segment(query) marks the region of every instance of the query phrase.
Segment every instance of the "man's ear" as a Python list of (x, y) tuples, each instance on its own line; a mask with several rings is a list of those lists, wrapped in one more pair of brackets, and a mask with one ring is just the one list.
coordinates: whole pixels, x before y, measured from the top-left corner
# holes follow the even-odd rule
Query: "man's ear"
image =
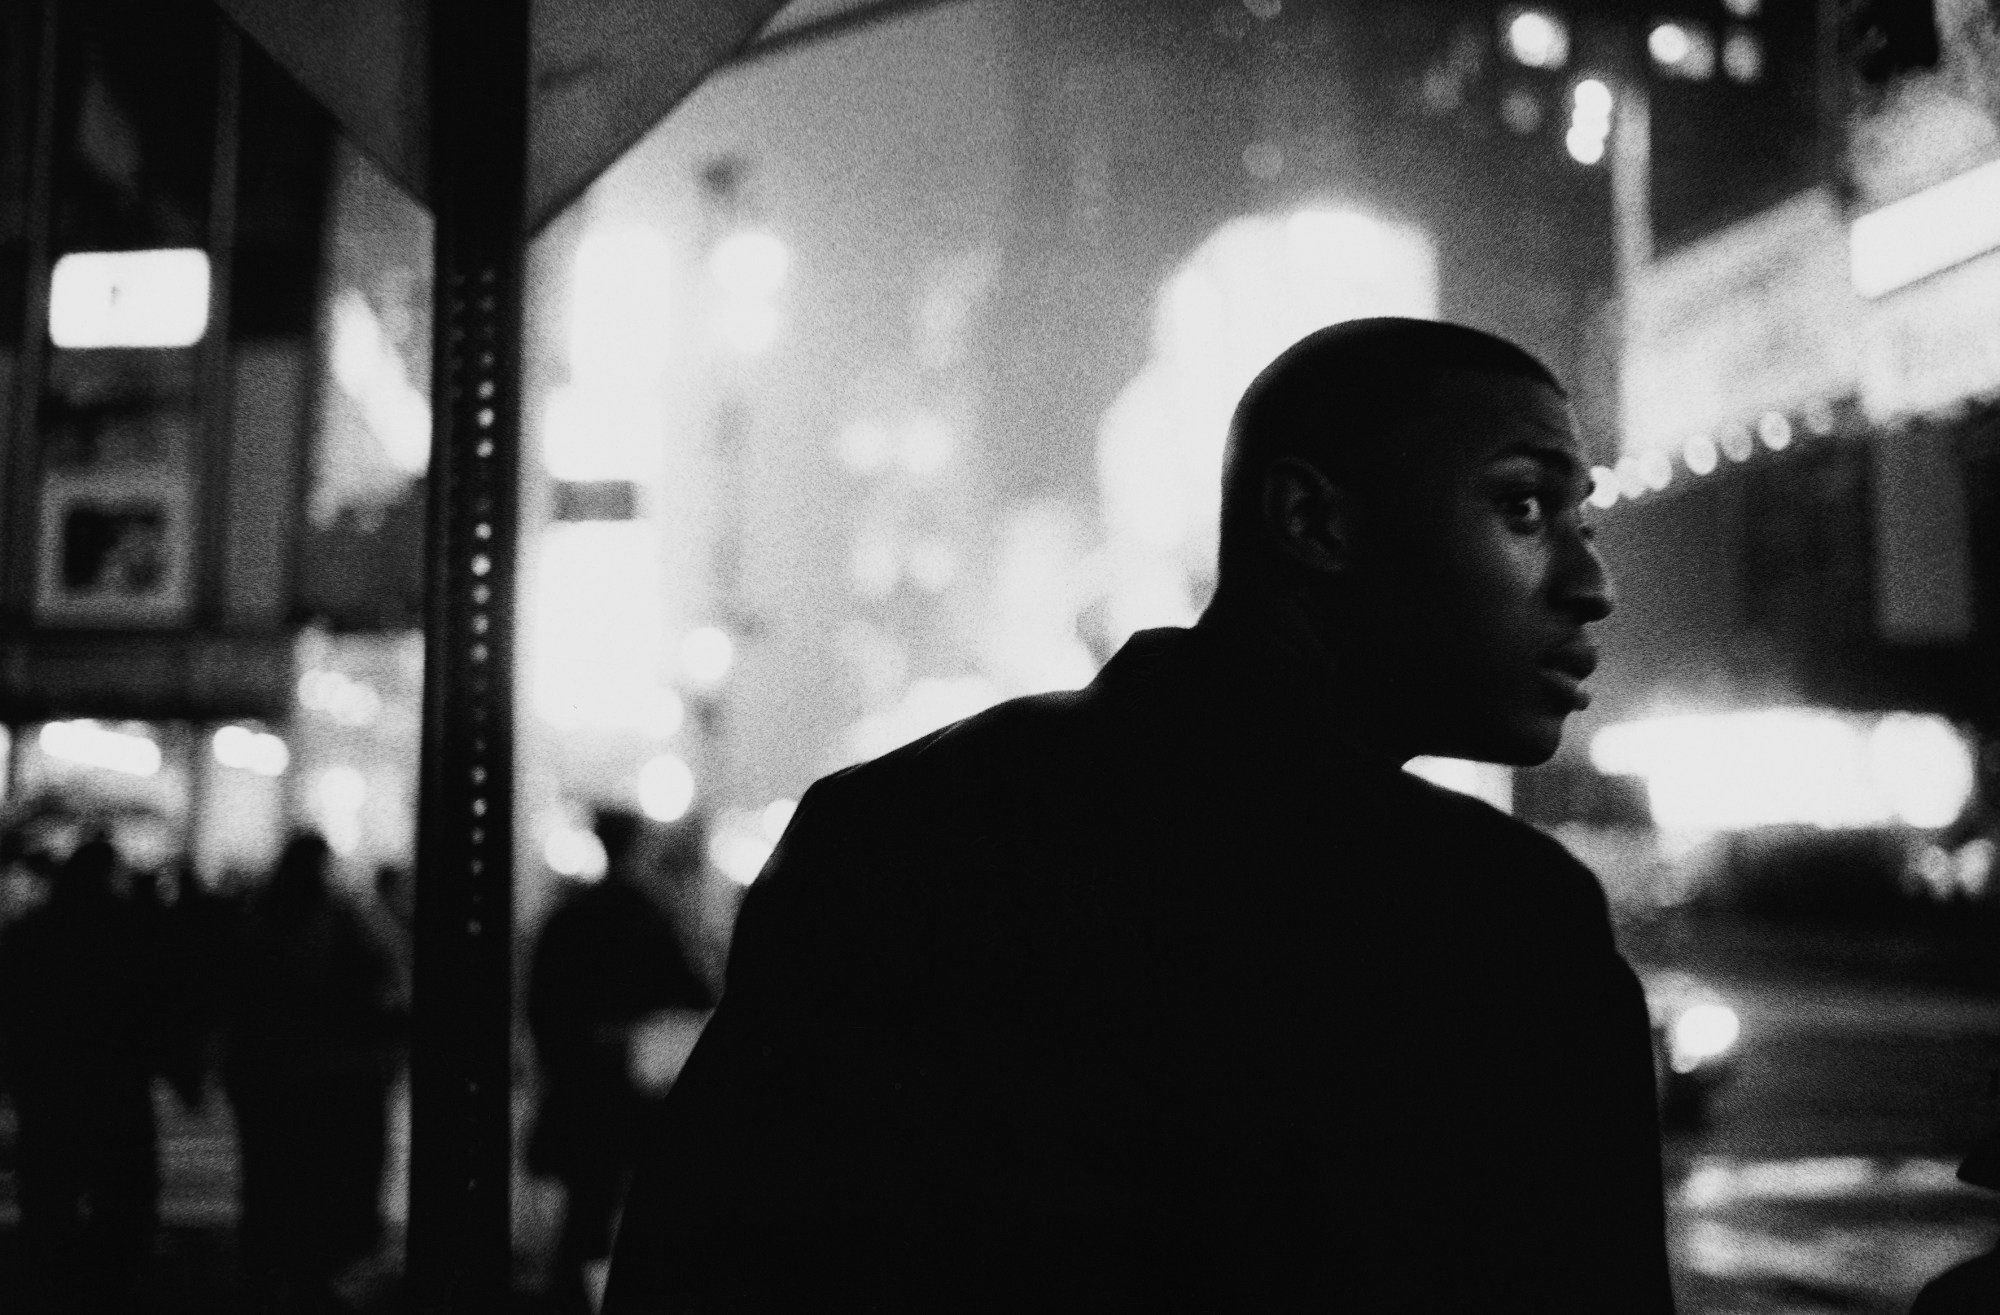
[(1263, 490), (1263, 514), (1266, 528), (1281, 555), (1316, 573), (1333, 574), (1349, 570), (1354, 558), (1354, 521), (1352, 500), (1348, 492), (1328, 479), (1316, 466), (1300, 457), (1290, 456), (1275, 460), (1266, 471)]

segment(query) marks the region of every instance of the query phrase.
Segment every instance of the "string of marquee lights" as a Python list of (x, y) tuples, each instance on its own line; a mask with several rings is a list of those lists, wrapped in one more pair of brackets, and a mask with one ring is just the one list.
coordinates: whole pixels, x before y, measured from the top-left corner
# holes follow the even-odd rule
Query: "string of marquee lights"
[(1818, 402), (1791, 412), (1772, 410), (1763, 413), (1753, 422), (1738, 422), (1688, 435), (1677, 447), (1662, 446), (1622, 456), (1615, 466), (1592, 466), (1590, 504), (1601, 510), (1659, 495), (1674, 486), (1682, 474), (1700, 480), (1724, 470), (1774, 458), (1802, 441), (1824, 440), (1846, 430), (1842, 414), (1845, 403)]

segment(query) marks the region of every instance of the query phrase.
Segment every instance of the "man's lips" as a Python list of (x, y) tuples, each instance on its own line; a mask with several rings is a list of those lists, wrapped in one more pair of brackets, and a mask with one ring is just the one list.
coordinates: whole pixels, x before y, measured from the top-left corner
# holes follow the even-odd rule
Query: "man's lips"
[(1598, 655), (1595, 646), (1583, 641), (1575, 641), (1546, 651), (1540, 658), (1540, 664), (1544, 669), (1571, 677), (1579, 683), (1589, 678), (1598, 665)]
[(1576, 641), (1545, 651), (1538, 663), (1545, 677), (1558, 691), (1561, 698), (1570, 705), (1571, 711), (1580, 711), (1589, 706), (1591, 699), (1583, 684), (1595, 670), (1598, 660), (1595, 647), (1586, 642)]

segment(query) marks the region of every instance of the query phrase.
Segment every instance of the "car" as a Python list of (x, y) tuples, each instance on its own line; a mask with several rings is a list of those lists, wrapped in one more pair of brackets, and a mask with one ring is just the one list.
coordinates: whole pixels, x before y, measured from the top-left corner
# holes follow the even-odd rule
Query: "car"
[(1675, 969), (1656, 969), (1641, 974), (1652, 1031), (1656, 1091), (1663, 1129), (1673, 1132), (1697, 1131), (1710, 1125), (1714, 1095), (1731, 1078), (1741, 1027), (1737, 1013), (1720, 993), (1692, 973)]

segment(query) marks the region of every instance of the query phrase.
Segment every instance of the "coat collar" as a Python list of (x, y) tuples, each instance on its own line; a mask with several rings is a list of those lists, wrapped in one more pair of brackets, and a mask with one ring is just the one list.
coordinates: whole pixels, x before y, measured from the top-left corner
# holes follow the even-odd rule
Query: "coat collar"
[(1392, 766), (1369, 761), (1354, 749), (1352, 731), (1334, 700), (1331, 682), (1317, 681), (1305, 670), (1273, 663), (1225, 643), (1203, 630), (1167, 627), (1136, 632), (1100, 672), (1090, 689), (1112, 706), (1126, 708), (1155, 728), (1167, 746), (1197, 744), (1221, 753), (1259, 777), (1273, 773), (1305, 779), (1334, 777), (1351, 784), (1400, 778)]

